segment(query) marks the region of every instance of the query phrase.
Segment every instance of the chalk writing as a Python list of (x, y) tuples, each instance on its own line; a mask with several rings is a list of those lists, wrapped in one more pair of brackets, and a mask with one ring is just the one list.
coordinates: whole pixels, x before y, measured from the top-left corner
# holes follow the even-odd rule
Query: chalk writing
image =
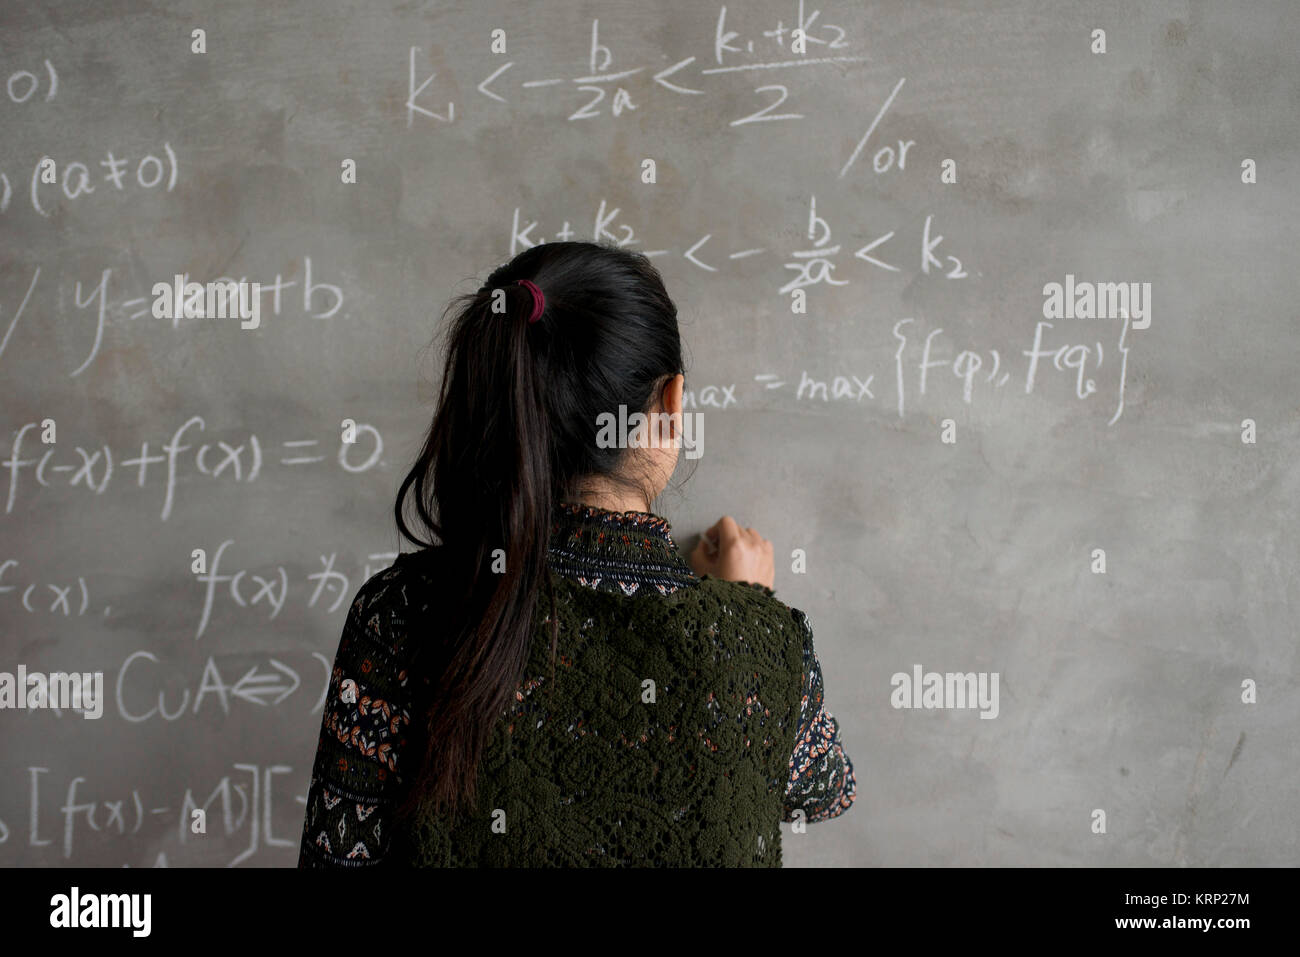
[[(706, 77), (755, 71), (773, 71), (864, 62), (866, 55), (829, 54), (830, 50), (848, 49), (846, 29), (829, 23), (818, 23), (820, 10), (806, 11), (803, 0), (799, 0), (795, 25), (788, 27), (778, 18), (774, 27), (749, 36), (728, 28), (727, 7), (721, 7), (712, 43), (716, 67), (693, 67), (698, 57), (689, 55), (659, 69), (645, 65), (618, 68), (613, 48), (602, 40), (600, 20), (592, 19), (586, 68), (577, 75), (518, 78), (506, 76), (516, 66), (513, 60), (497, 66), (473, 87), (487, 99), (504, 105), (512, 102), (505, 93), (507, 81), (516, 81), (521, 90), (568, 87), (574, 90), (573, 109), (566, 117), (569, 122), (609, 117), (618, 118), (650, 103), (653, 94), (681, 96), (707, 96), (707, 91), (698, 87)], [(437, 125), (455, 122), (456, 102), (430, 90), (439, 74), (420, 66), (421, 46), (407, 48), (407, 96), (405, 107), (407, 129), (413, 128), (418, 117)], [(752, 123), (805, 119), (805, 112), (772, 113), (791, 96), (789, 87), (780, 83), (754, 87), (754, 93), (765, 103), (758, 109), (730, 120), (727, 125), (738, 128)], [(457, 86), (450, 71), (444, 82), (449, 89)], [(747, 59), (743, 63), (732, 60), (756, 55), (779, 59)], [(827, 55), (809, 56), (810, 49), (820, 54), (827, 50)]]
[[(34, 160), (29, 178), (29, 198), (32, 208), (42, 217), (49, 218), (52, 212), (48, 207), (52, 196), (56, 201), (60, 191), (65, 200), (72, 201), (95, 193), (97, 189), (90, 165), (79, 160), (66, 161), (60, 156), (42, 156)], [(179, 177), (179, 166), (175, 152), (167, 141), (162, 146), (162, 157), (150, 153), (137, 158), (119, 158), (109, 149), (98, 163), (105, 171), (99, 178), (99, 187), (108, 182), (118, 192), (127, 193), (133, 186), (146, 191), (162, 188), (166, 192), (173, 192)], [(0, 213), (7, 211), (12, 191), (6, 171), (0, 171)]]
[[(61, 584), (50, 582), (34, 582), (6, 584), (6, 573), (20, 564), (18, 560), (10, 558), (0, 562), (0, 597), (12, 593), (14, 597), (28, 613), (60, 614), (64, 617), (80, 617), (85, 615), (90, 605), (90, 595), (86, 580), (83, 576), (78, 576), (75, 582)], [(11, 574), (9, 580), (15, 579)]]
[[(218, 570), (225, 552), (235, 541), (229, 539), (220, 543), (212, 554), (210, 566), (194, 577), (204, 586), (203, 607), (195, 638), (201, 638), (208, 625), (219, 586), (223, 586), (232, 601), (241, 608), (252, 608), (261, 605), (268, 611), (267, 620), (273, 620), (285, 606), (289, 584), (289, 573), (283, 565), (277, 565), (272, 573), (262, 576), (241, 568), (229, 574), (219, 574)], [(349, 577), (333, 567), (338, 553), (320, 556), (321, 570), (306, 575), (306, 581), (313, 586), (307, 607), (313, 608), (332, 595), (333, 599), (327, 610), (333, 613), (354, 591)], [(398, 555), (395, 551), (368, 554), (361, 576), (362, 582), (393, 562)]]
[[(99, 354), (105, 338), (105, 330), (111, 325), (143, 319), (150, 322), (168, 322), (172, 330), (193, 329), (205, 331), (209, 328), (201, 317), (186, 317), (183, 310), (176, 310), (172, 316), (163, 320), (153, 318), (153, 297), (145, 296), (110, 300), (109, 288), (113, 275), (113, 269), (103, 269), (93, 283), (77, 280), (72, 290), (72, 300), (77, 310), (93, 310), (93, 337), (85, 358), (68, 376), (76, 377), (89, 368)], [(297, 315), (315, 319), (348, 318), (348, 313), (339, 314), (345, 300), (342, 287), (324, 281), (314, 274), (312, 257), (304, 257), (301, 282), (276, 272), (274, 282), (248, 282), (248, 277), (218, 277), (210, 281), (214, 284), (236, 282), (243, 288), (256, 288), (259, 315), (266, 308), (264, 296), (270, 295), (270, 314), (275, 317)], [(36, 266), (18, 307), (0, 339), (0, 359), (4, 356), (12, 332), (28, 306), (41, 274), (41, 266)], [(56, 307), (64, 301), (63, 288), (52, 288), (49, 293)], [(300, 285), (301, 296), (286, 297), (283, 292)], [(189, 281), (189, 273), (180, 273), (183, 284)], [(300, 313), (291, 307), (300, 300)], [(78, 328), (86, 324), (78, 320), (73, 325)], [(4, 304), (0, 300), (0, 314)]]
[[(32, 99), (42, 85), (42, 78), (32, 71), (21, 69), (9, 74), (6, 83), (6, 90), (9, 100), (16, 104), (23, 104)], [(45, 83), (46, 91), (42, 101), (47, 102), (54, 99), (58, 90), (58, 74), (49, 59), (43, 59), (46, 78)]]
[[(67, 780), (62, 804), (46, 812), (47, 818), (62, 819), (62, 857), (66, 860), (73, 856), (78, 835), (86, 829), (101, 836), (96, 841), (144, 833), (156, 838), (160, 828), (151, 823), (155, 820), (176, 828), (177, 839), (183, 846), (196, 840), (189, 830), (194, 809), (221, 811), (215, 818), (221, 828), (216, 833), (227, 838), (248, 830), (248, 844), (226, 863), (235, 867), (262, 849), (298, 846), (296, 829), (285, 838), (272, 832), (277, 796), (281, 802), (280, 818), (301, 816), (301, 807), (282, 807), (288, 796), (274, 788), (274, 778), (293, 773), (293, 766), (282, 764), (235, 763), (230, 765), (240, 776), (221, 775), (201, 803), (189, 786), (169, 804), (155, 805), (136, 787), (114, 793), (102, 787), (87, 798), (80, 793), (88, 778), (74, 775)], [(34, 847), (54, 845), (54, 839), (43, 816), (42, 776), (53, 773), (49, 767), (29, 766), (28, 845)], [(305, 795), (291, 798), (293, 805), (305, 805)], [(135, 839), (124, 846), (137, 847), (141, 843)]]
[[(786, 296), (793, 290), (822, 284), (836, 286), (848, 285), (852, 280), (836, 278), (834, 270), (845, 263), (837, 262), (838, 256), (854, 257), (887, 272), (900, 272), (902, 267), (881, 258), (883, 245), (895, 237), (894, 229), (879, 235), (851, 253), (839, 243), (831, 243), (832, 232), (829, 222), (818, 214), (816, 196), (809, 199), (809, 211), (806, 230), (807, 247), (789, 252), (790, 260), (782, 264), (784, 268), (796, 272), (795, 276), (776, 289), (777, 295)], [(945, 237), (933, 233), (933, 216), (927, 215), (919, 226), (919, 274), (949, 279), (967, 279), (969, 274), (958, 256), (935, 254)], [(598, 204), (590, 232), (583, 237), (624, 247), (640, 246), (642, 242), (631, 224), (619, 221), (621, 210), (602, 199)], [(713, 241), (712, 232), (696, 237), (681, 254), (682, 258), (703, 271), (717, 273), (724, 262), (748, 258), (769, 251), (764, 247), (743, 246), (714, 253), (705, 247)], [(515, 207), (512, 213), (510, 255), (544, 242), (538, 220), (524, 221), (520, 208)], [(580, 238), (567, 218), (553, 236), (557, 242)], [(640, 249), (643, 254), (651, 258), (672, 254), (671, 249)]]
[[(68, 458), (66, 451), (57, 445), (29, 458), (22, 458), (24, 441), (29, 431), (40, 428), (36, 422), (26, 423), (15, 432), (8, 458), (0, 461), (0, 468), (9, 470), (5, 514), (13, 511), (23, 470), (28, 469), (40, 488), (51, 488), (56, 478), (72, 473), (66, 487), (82, 487), (96, 495), (103, 495), (114, 475), (114, 463), (119, 460), (121, 468), (135, 471), (136, 486), (144, 489), (153, 465), (162, 465), (163, 500), (159, 519), (166, 521), (172, 514), (176, 489), (183, 465), (188, 462), (198, 474), (214, 480), (251, 483), (262, 473), (264, 456), (262, 441), (255, 432), (240, 441), (219, 439), (195, 444), (182, 442), (188, 435), (195, 441), (207, 429), (205, 419), (194, 415), (177, 428), (170, 438), (161, 444), (157, 454), (150, 455), (150, 441), (142, 440), (136, 457), (123, 459), (107, 443), (89, 450), (79, 445), (72, 447), (73, 462), (59, 460)], [(332, 457), (338, 468), (349, 474), (365, 473), (381, 463), (383, 444), (381, 433), (371, 424), (357, 422), (354, 442), (345, 442), (330, 430)], [(277, 460), (278, 466), (301, 467), (329, 460), (330, 456), (291, 456)], [(309, 443), (314, 446), (320, 441), (294, 439), (281, 444), (295, 451)], [(193, 456), (181, 457), (193, 449)]]
[[(167, 691), (158, 686), (175, 687), (174, 672), (164, 672), (158, 656), (142, 648), (128, 655), (118, 671), (115, 683), (115, 701), (118, 714), (126, 723), (137, 724), (159, 719), (170, 723), (184, 718), (197, 716), (208, 701), (210, 710), (218, 705), (223, 716), (230, 716), (232, 702), (241, 702), (247, 707), (262, 708), (279, 706), (304, 686), (299, 671), (279, 659), (268, 656), (245, 668), (246, 655), (233, 669), (241, 675), (232, 682), (225, 676), (216, 660), (208, 656), (192, 696), (190, 687), (182, 685), (178, 700), (168, 701)], [(312, 656), (323, 668), (320, 684), (312, 686), (308, 700), (315, 703), (306, 712), (319, 712), (324, 705), (332, 663), (325, 655), (313, 651)]]

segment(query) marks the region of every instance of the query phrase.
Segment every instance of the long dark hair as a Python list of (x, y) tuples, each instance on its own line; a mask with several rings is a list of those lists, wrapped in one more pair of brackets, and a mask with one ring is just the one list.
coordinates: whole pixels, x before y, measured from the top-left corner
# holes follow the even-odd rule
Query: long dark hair
[[(438, 606), (440, 617), (419, 640), (417, 690), (428, 679), (413, 726), (422, 739), (416, 750), (422, 765), (407, 780), (403, 814), (427, 803), (450, 813), (474, 801), (476, 769), (494, 726), (523, 674), (530, 650), (534, 614), (543, 585), (550, 586), (545, 559), (555, 505), (581, 495), (583, 481), (594, 476), (638, 488), (637, 477), (626, 474), (622, 448), (599, 448), (595, 440), (599, 414), (650, 410), (662, 385), (684, 370), (676, 309), (652, 263), (639, 253), (595, 242), (554, 242), (534, 246), (494, 270), (477, 292), (452, 299), (439, 403), (419, 457), (401, 485), (394, 508), (398, 529), (414, 545), (438, 548), (439, 568), (447, 589)], [(528, 322), (535, 302), (524, 278), (538, 286), (546, 300), (537, 322)], [(408, 496), (424, 536), (412, 532), (405, 519)], [(504, 293), (505, 313), (492, 311), (497, 289)], [(493, 561), (504, 556), (504, 574), (493, 570)]]

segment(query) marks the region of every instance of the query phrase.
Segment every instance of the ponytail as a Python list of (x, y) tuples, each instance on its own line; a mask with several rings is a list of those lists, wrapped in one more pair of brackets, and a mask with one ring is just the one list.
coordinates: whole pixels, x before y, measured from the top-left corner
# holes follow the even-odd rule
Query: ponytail
[[(417, 691), (417, 767), (403, 769), (407, 792), (399, 810), (405, 815), (428, 803), (437, 812), (453, 812), (474, 802), (476, 769), (498, 721), (523, 676), (532, 644), (534, 617), (541, 592), (550, 585), (546, 559), (553, 511), (591, 475), (617, 476), (620, 451), (595, 447), (596, 415), (621, 403), (644, 410), (662, 377), (682, 371), (676, 311), (652, 265), (641, 255), (597, 244), (565, 242), (534, 246), (494, 272), (478, 292), (453, 299), (437, 410), (419, 456), (400, 486), (394, 509), (398, 530), (412, 544), (437, 549), (439, 578), (446, 591), (436, 597), (439, 619), (410, 625), (430, 632), (420, 638), (411, 679)], [(404, 516), (409, 498), (426, 537), (413, 533)], [(554, 659), (558, 626), (552, 613), (551, 651)], [(492, 311), (504, 292), (505, 314)]]

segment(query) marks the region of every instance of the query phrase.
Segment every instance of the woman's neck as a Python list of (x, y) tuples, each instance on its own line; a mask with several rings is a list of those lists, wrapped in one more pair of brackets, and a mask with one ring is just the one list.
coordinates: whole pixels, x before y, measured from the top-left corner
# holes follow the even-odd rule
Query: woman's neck
[(603, 480), (593, 480), (583, 485), (575, 501), (580, 504), (617, 512), (634, 511), (647, 513), (650, 509), (650, 505), (642, 494), (636, 492)]

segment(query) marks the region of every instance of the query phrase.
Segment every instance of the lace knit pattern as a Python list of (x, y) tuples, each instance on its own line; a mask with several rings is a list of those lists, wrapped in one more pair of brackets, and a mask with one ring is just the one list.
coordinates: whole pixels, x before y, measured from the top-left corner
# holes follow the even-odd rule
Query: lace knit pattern
[(452, 820), (424, 812), (408, 827), (393, 821), (391, 807), (402, 789), (412, 722), (409, 660), (417, 642), (436, 639), (437, 576), (427, 555), (406, 555), (364, 585), (351, 606), (331, 681), (304, 825), (300, 865), (355, 867), (383, 862), (439, 866), (780, 866), (782, 820), (821, 820), (841, 814), (854, 798), (854, 777), (834, 722), (822, 706), (822, 681), (806, 616), (776, 601), (769, 589), (694, 576), (677, 551), (666, 522), (657, 516), (563, 505), (553, 528), (550, 560), (559, 636), (552, 673), (550, 603), (540, 601), (529, 662), (511, 703), (494, 729), (478, 772), (479, 800)]

